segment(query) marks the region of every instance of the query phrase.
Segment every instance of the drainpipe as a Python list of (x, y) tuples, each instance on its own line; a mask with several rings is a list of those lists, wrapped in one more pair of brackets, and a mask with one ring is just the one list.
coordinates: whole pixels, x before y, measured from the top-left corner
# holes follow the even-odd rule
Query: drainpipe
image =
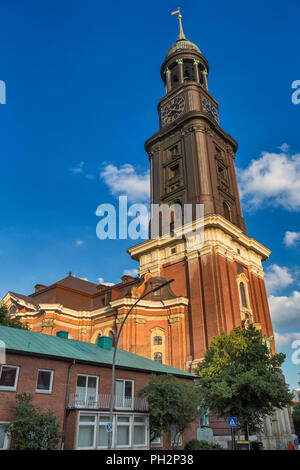
[(64, 450), (65, 434), (66, 418), (67, 414), (67, 410), (69, 398), (70, 379), (71, 375), (71, 369), (74, 364), (75, 366), (76, 361), (74, 359), (70, 365), (69, 364), (68, 372), (67, 387), (66, 391), (65, 408), (64, 412), (63, 431), (62, 442), (61, 446), (61, 450)]

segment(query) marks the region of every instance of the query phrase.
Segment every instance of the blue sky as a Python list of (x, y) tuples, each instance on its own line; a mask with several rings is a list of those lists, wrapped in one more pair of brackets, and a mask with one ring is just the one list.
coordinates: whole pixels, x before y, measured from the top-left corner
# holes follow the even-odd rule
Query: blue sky
[[(100, 203), (115, 203), (117, 195), (125, 193), (138, 202), (147, 199), (148, 160), (143, 148), (144, 141), (158, 129), (157, 102), (165, 94), (159, 71), (166, 52), (177, 38), (177, 20), (169, 14), (178, 5), (168, 1), (103, 3), (98, 0), (11, 1), (0, 4), (1, 27), (0, 32), (0, 79), (6, 83), (6, 105), (0, 105), (1, 210), (0, 229), (0, 296), (10, 290), (30, 294), (37, 282), (48, 285), (70, 272), (95, 282), (101, 277), (107, 282), (117, 282), (125, 270), (137, 267), (126, 252), (132, 241), (100, 241), (96, 236), (97, 208)], [(241, 2), (236, 0), (205, 2), (187, 0), (182, 2), (184, 31), (187, 37), (198, 45), (210, 64), (209, 89), (220, 104), (220, 125), (239, 142), (236, 161), (243, 198), (243, 208), (249, 234), (273, 250), (265, 266), (278, 348), (288, 354), (284, 370), (292, 387), (297, 386), (299, 367), (291, 361), (293, 340), (300, 339), (300, 185), (300, 151), (299, 132), (300, 106), (292, 103), (292, 82), (300, 79), (299, 28), (300, 6), (298, 0)]]

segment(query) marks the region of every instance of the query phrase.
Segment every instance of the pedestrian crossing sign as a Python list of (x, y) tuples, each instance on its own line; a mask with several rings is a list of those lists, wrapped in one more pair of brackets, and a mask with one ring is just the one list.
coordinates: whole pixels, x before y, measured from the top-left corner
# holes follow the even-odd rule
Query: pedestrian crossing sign
[(237, 418), (235, 417), (228, 417), (227, 422), (229, 428), (234, 428), (238, 427), (237, 422)]

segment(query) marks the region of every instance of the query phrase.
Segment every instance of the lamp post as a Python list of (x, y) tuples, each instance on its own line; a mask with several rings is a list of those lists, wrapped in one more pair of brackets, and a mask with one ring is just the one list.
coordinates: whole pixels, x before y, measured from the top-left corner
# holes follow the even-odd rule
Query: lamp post
[[(113, 356), (112, 368), (111, 389), (110, 402), (109, 423), (113, 424), (113, 413), (114, 393), (115, 371), (115, 365), (117, 349), (118, 344), (121, 332), (126, 321), (129, 315), (135, 306), (144, 298), (148, 295), (164, 287), (174, 281), (174, 279), (165, 282), (147, 292), (137, 299), (137, 300), (131, 307), (125, 316), (123, 320), (116, 338)], [(110, 451), (112, 444), (112, 438), (113, 428), (108, 436), (108, 448)]]

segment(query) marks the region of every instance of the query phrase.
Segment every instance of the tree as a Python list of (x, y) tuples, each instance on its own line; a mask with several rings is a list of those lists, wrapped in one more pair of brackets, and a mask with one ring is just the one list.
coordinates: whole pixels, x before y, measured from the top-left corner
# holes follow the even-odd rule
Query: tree
[(170, 431), (173, 425), (176, 429), (176, 434), (174, 448), (178, 443), (179, 437), (190, 424), (196, 419), (199, 414), (199, 394), (194, 384), (188, 384), (181, 381), (170, 375), (158, 376), (152, 375), (148, 385), (138, 393), (147, 398), (149, 405), (149, 410), (151, 437), (152, 440), (161, 436), (163, 432)]
[(15, 318), (10, 315), (6, 306), (2, 305), (1, 307), (0, 305), (0, 325), (5, 326), (22, 329), (28, 329), (27, 324), (22, 323), (19, 319)]
[(40, 409), (32, 404), (32, 396), (24, 392), (16, 395), (16, 404), (14, 407), (14, 411), (15, 415), (14, 420), (5, 426), (5, 430), (11, 439), (10, 450), (56, 450), (62, 434), (59, 430), (59, 425), (56, 420), (56, 418), (50, 410), (44, 413), (40, 411)]
[(283, 353), (271, 355), (267, 344), (261, 332), (251, 325), (246, 329), (236, 328), (231, 331), (229, 335), (223, 333), (213, 339), (203, 361), (199, 363), (197, 373), (199, 377), (199, 391), (201, 396), (203, 409), (209, 408), (216, 416), (225, 418), (232, 416), (237, 417), (240, 425), (245, 434), (245, 438), (248, 439), (248, 431), (255, 433), (261, 429), (263, 420), (267, 416), (273, 414), (276, 408), (283, 408), (291, 403), (292, 396), (284, 383), (280, 368), (286, 357)]

